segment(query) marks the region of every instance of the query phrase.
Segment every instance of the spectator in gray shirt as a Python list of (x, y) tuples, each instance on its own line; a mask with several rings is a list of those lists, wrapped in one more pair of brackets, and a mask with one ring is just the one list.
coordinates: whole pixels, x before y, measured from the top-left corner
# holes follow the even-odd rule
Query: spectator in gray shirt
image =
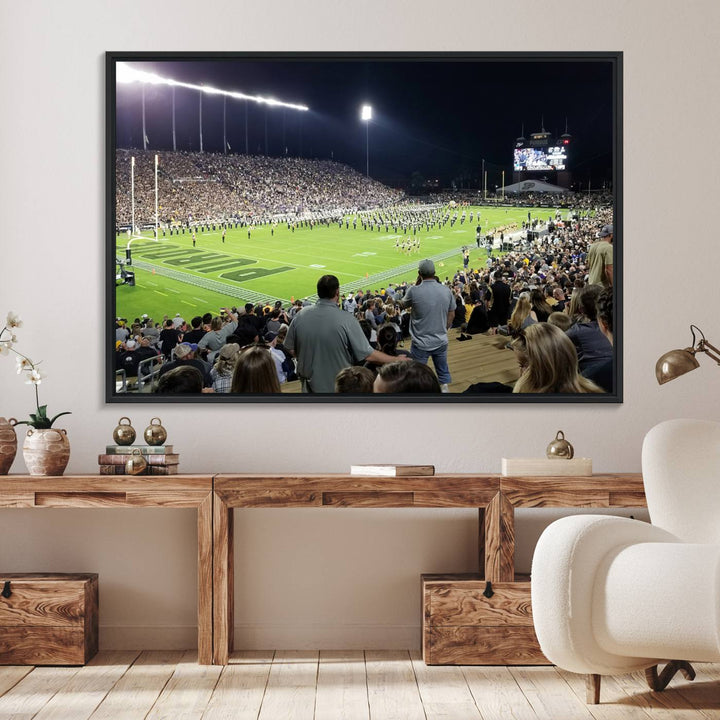
[(297, 314), (290, 325), (284, 346), (297, 358), (297, 372), (302, 384), (302, 391), (308, 393), (335, 393), (335, 377), (342, 369), (364, 360), (379, 364), (402, 360), (372, 349), (357, 320), (338, 306), (339, 296), (339, 281), (333, 274), (320, 277), (317, 286), (318, 302), (313, 306), (307, 307)]
[(419, 276), (416, 285), (408, 288), (403, 300), (403, 306), (411, 308), (410, 330), (411, 340), (411, 358), (426, 364), (431, 357), (443, 392), (449, 392), (448, 386), (451, 380), (447, 359), (448, 340), (447, 331), (452, 324), (455, 314), (456, 302), (450, 289), (439, 282), (435, 277), (435, 267), (432, 260), (426, 259), (420, 262), (418, 270)]

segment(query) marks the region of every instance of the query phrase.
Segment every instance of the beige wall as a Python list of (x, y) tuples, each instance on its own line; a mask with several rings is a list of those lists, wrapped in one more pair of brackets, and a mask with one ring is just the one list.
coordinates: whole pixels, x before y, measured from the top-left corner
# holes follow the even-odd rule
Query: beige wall
[[(499, 471), (500, 457), (540, 454), (559, 427), (565, 431), (580, 455), (592, 457), (596, 471), (638, 471), (641, 437), (657, 421), (676, 416), (718, 417), (718, 370), (709, 366), (664, 388), (655, 385), (654, 360), (667, 348), (687, 345), (691, 319), (718, 343), (717, 284), (720, 250), (715, 227), (720, 160), (717, 138), (720, 6), (713, 0), (680, 3), (654, 0), (461, 2), (272, 2), (102, 1), (0, 0), (0, 316), (10, 309), (23, 315), (22, 350), (43, 361), (48, 378), (40, 390), (51, 411), (73, 410), (63, 422), (72, 441), (71, 472), (93, 472), (97, 454), (123, 413), (142, 428), (152, 414), (142, 406), (106, 406), (103, 401), (104, 239), (104, 50), (624, 50), (625, 344), (625, 403), (618, 406), (316, 406), (163, 407), (159, 413), (182, 457), (183, 471), (342, 472), (357, 461), (432, 462), (441, 471)], [(237, 564), (246, 581), (237, 591), (238, 636), (249, 646), (403, 647), (418, 642), (420, 572), (472, 570), (475, 517), (469, 512), (347, 511), (246, 511), (237, 514)], [(191, 511), (4, 511), (0, 512), (0, 570), (84, 570), (100, 572), (103, 636), (105, 646), (185, 646), (194, 642), (195, 524)], [(32, 408), (32, 392), (15, 374), (12, 359), (0, 358), (0, 415), (21, 417)], [(527, 512), (520, 517), (518, 564), (528, 566), (533, 538), (547, 515)], [(13, 472), (25, 471), (19, 458)]]

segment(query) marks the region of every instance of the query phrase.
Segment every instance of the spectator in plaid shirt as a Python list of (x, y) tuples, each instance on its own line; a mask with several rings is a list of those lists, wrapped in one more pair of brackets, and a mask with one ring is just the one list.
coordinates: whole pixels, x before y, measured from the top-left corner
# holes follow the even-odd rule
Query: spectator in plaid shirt
[(239, 355), (240, 348), (237, 343), (228, 343), (221, 348), (218, 353), (215, 364), (211, 371), (212, 386), (215, 393), (229, 393), (232, 381), (233, 372)]

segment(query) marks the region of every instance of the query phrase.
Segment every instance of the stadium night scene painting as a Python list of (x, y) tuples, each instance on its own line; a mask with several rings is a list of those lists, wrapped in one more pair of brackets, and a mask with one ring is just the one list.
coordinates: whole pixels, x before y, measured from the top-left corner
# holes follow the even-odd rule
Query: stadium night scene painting
[[(562, 401), (621, 402), (621, 146), (622, 54), (601, 52), (538, 54), (107, 53), (108, 231), (108, 401), (204, 401)], [(334, 291), (317, 285), (323, 275), (337, 278), (337, 304), (361, 339), (327, 351), (330, 359), (309, 361), (301, 316)], [(266, 348), (277, 371), (277, 384), (240, 387), (240, 366), (249, 356), (247, 349), (223, 364), (220, 349), (231, 344)], [(449, 327), (429, 331), (415, 285), (438, 293)], [(185, 386), (169, 389), (178, 367), (191, 364), (201, 372), (204, 392)], [(320, 383), (320, 375), (343, 367), (338, 354), (347, 353), (347, 368), (334, 386)], [(429, 384), (412, 387), (411, 368), (427, 363)], [(605, 275), (593, 268), (598, 244), (603, 251)], [(423, 260), (429, 260), (435, 276), (418, 278)], [(596, 315), (609, 304), (610, 330)], [(394, 372), (409, 377), (390, 385), (382, 379)], [(538, 360), (533, 343), (545, 349)]]

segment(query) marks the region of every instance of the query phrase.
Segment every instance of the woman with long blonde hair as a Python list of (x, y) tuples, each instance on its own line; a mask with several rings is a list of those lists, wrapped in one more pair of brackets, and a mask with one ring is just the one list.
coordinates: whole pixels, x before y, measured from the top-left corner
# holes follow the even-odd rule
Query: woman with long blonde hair
[(536, 323), (524, 329), (510, 344), (516, 353), (521, 370), (521, 374), (514, 388), (513, 393), (602, 393), (602, 389), (579, 374), (577, 353), (573, 344), (564, 332), (554, 325), (547, 323)]
[(529, 326), (537, 322), (537, 317), (532, 307), (530, 294), (526, 292), (521, 292), (515, 305), (510, 319), (508, 323), (508, 328), (509, 334), (514, 335)]
[(508, 335), (517, 335), (521, 330), (538, 321), (532, 308), (530, 294), (525, 291), (519, 295), (512, 313), (507, 325), (500, 326), (496, 329), (495, 334)]

